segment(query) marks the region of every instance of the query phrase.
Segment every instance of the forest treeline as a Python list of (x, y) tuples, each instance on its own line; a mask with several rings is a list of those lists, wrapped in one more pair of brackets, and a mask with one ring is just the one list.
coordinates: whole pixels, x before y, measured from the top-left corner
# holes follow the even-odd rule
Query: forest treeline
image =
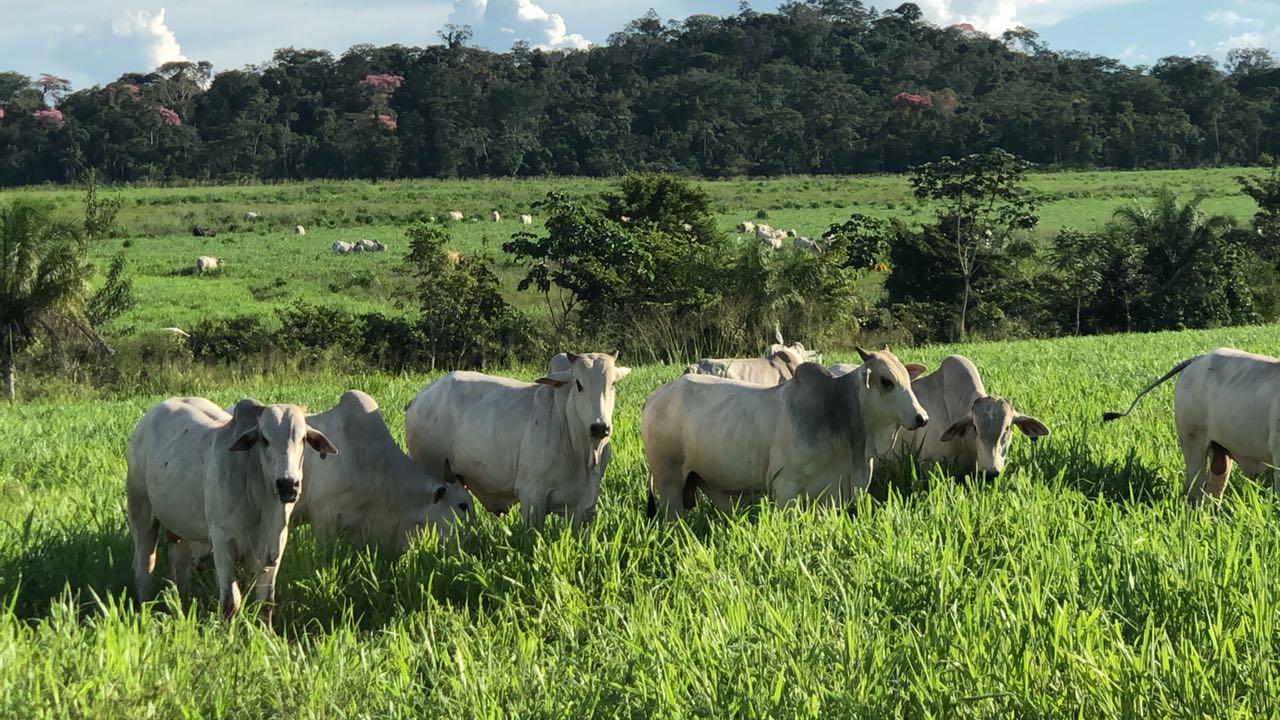
[(651, 12), (586, 51), (543, 51), (520, 44), (501, 54), (468, 46), (469, 29), (451, 27), (430, 47), (356, 45), (338, 58), (324, 50), (285, 48), (261, 65), (216, 73), (207, 62), (172, 62), (152, 72), (127, 74), (107, 85), (74, 90), (60, 77), (0, 73), (0, 185), (70, 181), (94, 167), (109, 181), (220, 180), (571, 175), (610, 176), (638, 170), (707, 176), (896, 172), (931, 161), (1001, 148), (1038, 165), (1132, 168), (1254, 164), (1267, 154), (1280, 155), (1280, 66), (1266, 49), (1234, 50), (1222, 66), (1207, 56), (1163, 58), (1150, 67), (1129, 68), (1115, 59), (1047, 48), (1027, 29), (990, 38), (965, 26), (943, 28), (928, 23), (913, 3), (880, 13), (856, 0), (805, 0), (766, 14), (748, 8), (726, 17), (699, 15), (667, 23)]

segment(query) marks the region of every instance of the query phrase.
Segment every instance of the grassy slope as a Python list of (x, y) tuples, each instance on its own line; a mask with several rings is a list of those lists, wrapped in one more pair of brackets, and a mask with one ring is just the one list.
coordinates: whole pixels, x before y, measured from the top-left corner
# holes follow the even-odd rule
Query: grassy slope
[[(685, 525), (662, 527), (643, 520), (645, 473), (637, 428), (640, 403), (676, 369), (643, 366), (621, 383), (614, 456), (594, 527), (582, 538), (555, 523), (542, 534), (525, 530), (515, 517), (483, 516), (454, 556), (424, 542), (398, 562), (339, 547), (317, 547), (308, 529), (296, 531), (283, 566), (279, 612), (287, 632), (273, 639), (245, 621), (228, 629), (208, 615), (216, 604), (209, 570), (199, 579), (200, 613), (178, 618), (162, 605), (142, 614), (120, 606), (129, 581), (130, 546), (123, 516), (123, 446), (132, 423), (161, 396), (0, 407), (0, 591), (12, 609), (0, 614), (0, 717), (159, 716), (419, 717), (748, 716), (1254, 716), (1272, 712), (1279, 689), (1280, 539), (1274, 495), (1238, 478), (1222, 511), (1191, 511), (1175, 496), (1181, 472), (1171, 421), (1171, 389), (1162, 387), (1128, 420), (1104, 427), (1097, 420), (1182, 357), (1222, 344), (1280, 355), (1280, 327), (1197, 332), (927, 348), (902, 355), (934, 366), (946, 352), (962, 351), (981, 366), (988, 385), (1049, 424), (1054, 434), (1035, 446), (1017, 438), (1011, 458), (1017, 471), (988, 486), (889, 478), (900, 490), (850, 516), (755, 508), (730, 516), (699, 508)], [(295, 380), (259, 379), (233, 385), (192, 380), (171, 392), (206, 394), (222, 403), (243, 395), (328, 406), (346, 386), (363, 387), (379, 399), (399, 437), (399, 409), (429, 377), (331, 376)]]
[[(612, 188), (609, 181), (581, 179), (359, 182), (318, 182), (265, 186), (200, 186), (185, 188), (132, 188), (119, 191), (125, 203), (118, 221), (128, 237), (103, 242), (94, 253), (104, 267), (111, 255), (124, 250), (131, 262), (137, 288), (147, 301), (117, 321), (116, 331), (190, 325), (202, 318), (252, 314), (268, 315), (297, 299), (322, 303), (340, 303), (355, 311), (398, 312), (390, 298), (404, 297), (405, 286), (389, 272), (408, 250), (402, 229), (413, 220), (459, 208), (470, 217), (482, 217), (495, 207), (503, 216), (502, 223), (468, 222), (451, 224), (455, 246), (464, 253), (487, 252), (496, 256), (511, 302), (541, 313), (539, 297), (513, 289), (521, 271), (504, 258), (499, 246), (520, 228), (514, 219), (552, 189), (584, 197)], [(930, 208), (913, 200), (904, 176), (872, 176), (703, 181), (726, 232), (765, 209), (773, 226), (797, 229), (803, 235), (816, 235), (854, 211), (921, 222), (930, 216)], [(1046, 238), (1064, 227), (1094, 228), (1107, 221), (1118, 205), (1151, 197), (1160, 186), (1167, 185), (1184, 197), (1205, 193), (1205, 210), (1247, 219), (1256, 208), (1231, 179), (1243, 170), (1057, 173), (1033, 175), (1032, 186), (1046, 196), (1039, 233)], [(79, 192), (42, 188), (0, 191), (0, 200), (21, 196), (39, 197), (59, 205), (70, 219), (80, 212)], [(332, 241), (362, 238), (378, 239), (390, 247), (386, 255), (335, 257), (328, 252)], [(220, 277), (200, 278), (186, 274), (200, 253), (219, 256), (226, 265)], [(216, 239), (189, 237), (192, 225), (212, 226), (222, 231)], [(241, 217), (246, 210), (261, 212), (262, 219), (248, 224)], [(309, 230), (305, 238), (291, 234), (299, 222)]]

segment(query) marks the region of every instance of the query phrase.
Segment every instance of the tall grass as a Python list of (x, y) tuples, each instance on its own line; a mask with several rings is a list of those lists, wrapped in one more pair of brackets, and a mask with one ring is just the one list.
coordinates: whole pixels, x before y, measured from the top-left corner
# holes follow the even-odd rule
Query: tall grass
[[(127, 598), (131, 549), (122, 508), (125, 440), (132, 424), (161, 394), (0, 407), (0, 716), (9, 717), (656, 717), (725, 716), (774, 717), (1252, 717), (1273, 714), (1280, 687), (1277, 632), (1280, 613), (1280, 530), (1273, 493), (1237, 476), (1221, 509), (1191, 510), (1178, 496), (1182, 468), (1172, 428), (1170, 388), (1159, 389), (1127, 420), (1103, 426), (1098, 419), (1182, 358), (1221, 344), (1280, 354), (1280, 327), (923, 348), (899, 354), (934, 367), (947, 352), (964, 352), (982, 369), (987, 386), (1048, 423), (1054, 434), (1038, 443), (1015, 439), (1011, 472), (991, 483), (916, 476), (905, 463), (878, 477), (874, 496), (849, 513), (752, 506), (728, 515), (700, 506), (683, 524), (661, 525), (644, 519), (645, 470), (637, 424), (643, 398), (679, 371), (676, 367), (641, 366), (620, 384), (613, 458), (594, 526), (580, 534), (559, 521), (536, 533), (515, 516), (482, 515), (451, 553), (426, 538), (401, 558), (315, 539), (308, 528), (296, 529), (283, 563), (275, 637), (246, 617), (228, 625), (218, 620), (211, 569), (197, 574), (197, 608), (184, 616), (167, 590), (156, 604), (136, 611)], [(403, 433), (399, 408), (431, 377), (353, 376), (335, 373), (283, 380), (257, 378), (192, 388), (223, 404), (243, 395), (328, 407), (347, 386), (367, 389), (382, 403), (397, 438)]]

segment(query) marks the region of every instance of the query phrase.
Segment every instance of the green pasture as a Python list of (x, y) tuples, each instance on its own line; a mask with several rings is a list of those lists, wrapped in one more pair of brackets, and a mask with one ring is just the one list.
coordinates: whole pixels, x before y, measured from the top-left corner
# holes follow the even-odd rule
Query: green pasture
[(401, 407), (431, 377), (328, 374), (242, 378), (212, 373), (175, 381), (160, 394), (76, 398), (0, 407), (0, 717), (638, 717), (1254, 717), (1272, 714), (1280, 691), (1280, 506), (1270, 489), (1237, 476), (1221, 509), (1190, 510), (1178, 495), (1182, 469), (1172, 427), (1170, 386), (1153, 393), (1132, 417), (1103, 427), (1098, 418), (1183, 357), (1223, 344), (1280, 354), (1280, 328), (1255, 327), (1210, 331), (899, 349), (901, 357), (933, 366), (948, 352), (963, 352), (980, 366), (989, 388), (1047, 423), (1053, 434), (1036, 444), (1015, 438), (1010, 472), (993, 482), (959, 482), (895, 467), (877, 477), (873, 496), (851, 513), (777, 509), (761, 504), (728, 515), (700, 506), (684, 524), (666, 526), (644, 519), (646, 475), (637, 424), (643, 398), (678, 372), (676, 367), (642, 366), (619, 384), (614, 460), (606, 476), (596, 523), (582, 535), (555, 521), (539, 532), (524, 528), (516, 515), (479, 517), (449, 553), (427, 538), (400, 559), (317, 540), (305, 526), (294, 532), (282, 567), (275, 637), (246, 617), (228, 625), (217, 619), (211, 568), (198, 575), (196, 609), (188, 616), (176, 611), (171, 590), (141, 612), (128, 601), (131, 547), (123, 510), (124, 447), (129, 430), (147, 407), (170, 394), (202, 394), (224, 404), (244, 395), (325, 409), (349, 386), (376, 396), (397, 438), (402, 437)]

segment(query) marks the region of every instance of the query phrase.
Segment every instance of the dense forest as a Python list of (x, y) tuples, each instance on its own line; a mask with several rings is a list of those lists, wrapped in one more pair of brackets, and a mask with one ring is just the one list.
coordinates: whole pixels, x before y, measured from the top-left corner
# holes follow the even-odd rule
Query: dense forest
[(94, 167), (110, 180), (452, 177), (569, 174), (607, 177), (638, 169), (705, 176), (893, 172), (936, 159), (1001, 148), (1039, 165), (1133, 168), (1255, 163), (1265, 154), (1280, 154), (1280, 66), (1266, 49), (1236, 50), (1222, 67), (1208, 56), (1163, 58), (1152, 66), (1130, 68), (1111, 58), (1048, 49), (1027, 29), (989, 38), (967, 26), (936, 27), (911, 3), (880, 14), (857, 0), (809, 0), (784, 4), (776, 13), (757, 13), (745, 5), (736, 15), (665, 22), (651, 12), (589, 50), (547, 52), (519, 44), (503, 54), (469, 47), (470, 30), (451, 26), (441, 34), (442, 44), (424, 48), (355, 46), (338, 58), (323, 50), (283, 48), (263, 65), (217, 73), (206, 62), (174, 62), (147, 73), (130, 73), (107, 85), (73, 91), (60, 77), (0, 73), (0, 183), (7, 185), (67, 181)]

